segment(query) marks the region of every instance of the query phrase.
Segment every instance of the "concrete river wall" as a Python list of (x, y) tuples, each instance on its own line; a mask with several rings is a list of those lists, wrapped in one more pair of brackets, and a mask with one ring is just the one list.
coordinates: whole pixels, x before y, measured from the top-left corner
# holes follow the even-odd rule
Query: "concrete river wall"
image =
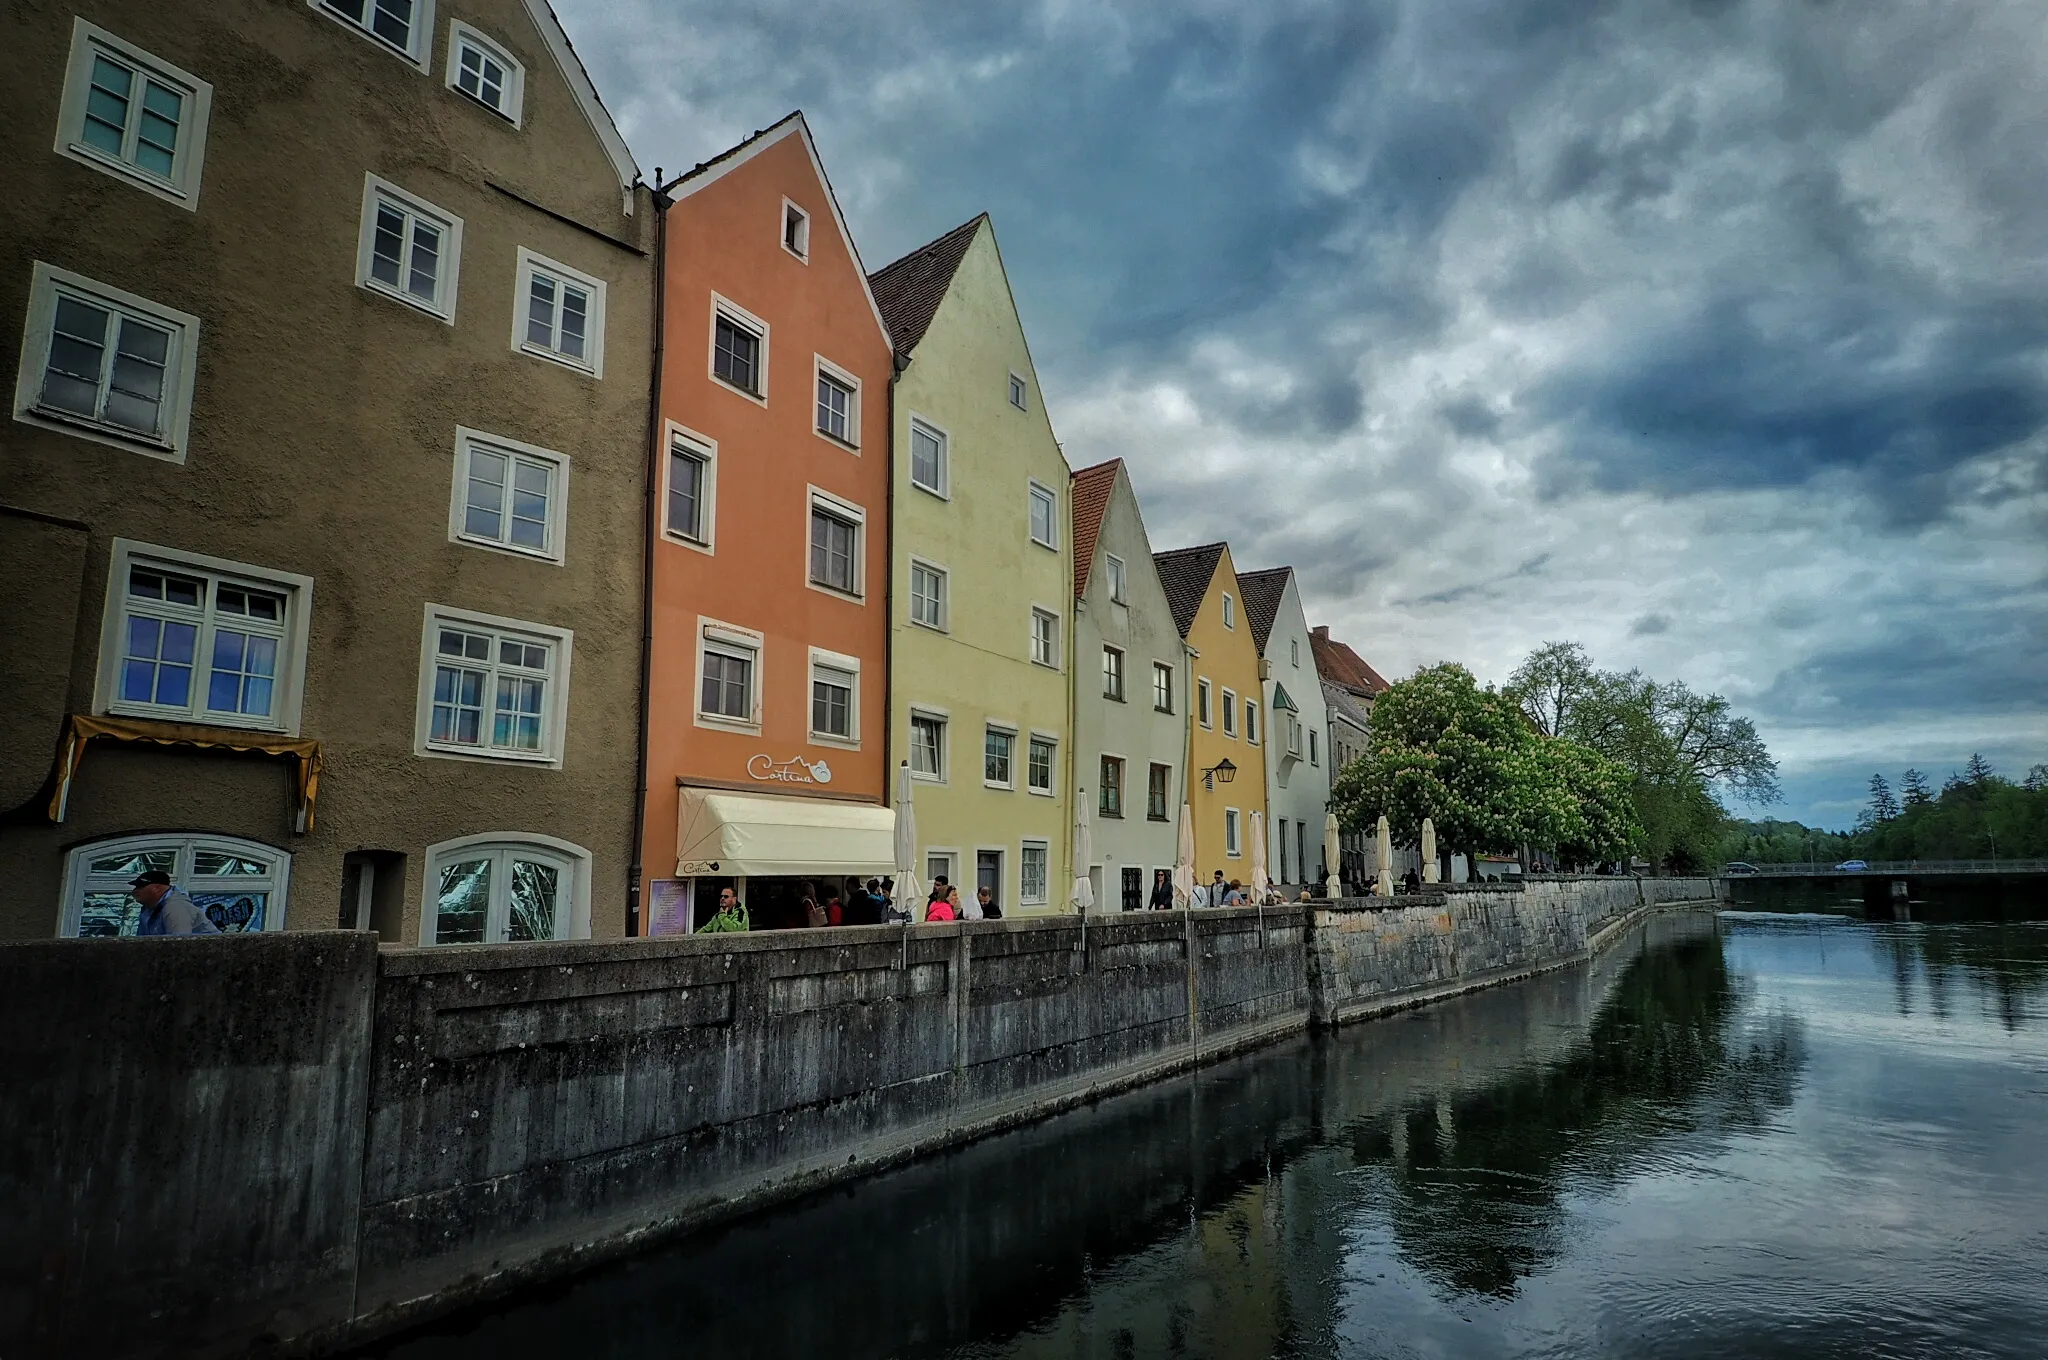
[(379, 951), (369, 936), (331, 932), (181, 941), (47, 941), (0, 948), (0, 1355), (109, 1357), (329, 1350), (762, 1204), (1004, 1127), (1320, 1023), (1340, 1023), (1578, 961), (1660, 904), (1714, 902), (1713, 880), (1561, 879), (1447, 889), (1386, 906), (1368, 899), (1301, 906), (647, 940)]

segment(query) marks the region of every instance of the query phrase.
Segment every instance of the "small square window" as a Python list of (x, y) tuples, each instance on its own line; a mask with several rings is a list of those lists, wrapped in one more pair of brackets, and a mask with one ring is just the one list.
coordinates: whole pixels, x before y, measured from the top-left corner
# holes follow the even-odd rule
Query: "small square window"
[(1056, 548), (1057, 497), (1053, 491), (1034, 482), (1029, 485), (1030, 511), (1030, 535), (1032, 542), (1048, 548)]
[(308, 0), (313, 8), (425, 69), (427, 39), (432, 27), (432, 0)]
[(850, 375), (819, 358), (817, 362), (816, 385), (815, 429), (822, 435), (849, 448), (858, 448), (860, 441), (859, 382)]
[(1123, 812), (1124, 759), (1106, 755), (1101, 757), (1098, 808), (1099, 815), (1105, 817), (1122, 818)]
[(606, 289), (605, 282), (522, 248), (518, 251), (514, 325), (512, 348), (601, 378), (603, 373)]
[(1102, 651), (1102, 696), (1107, 699), (1122, 703), (1125, 698), (1124, 669), (1124, 653), (1119, 649), (1105, 645)]
[(782, 204), (781, 241), (784, 249), (800, 260), (808, 261), (809, 251), (810, 215), (785, 197)]
[(946, 629), (946, 588), (947, 576), (944, 570), (926, 563), (913, 560), (911, 567), (911, 619), (913, 623), (942, 631)]
[(451, 540), (497, 548), (558, 563), (563, 562), (569, 462), (565, 455), (458, 426), (450, 532)]
[(913, 416), (910, 426), (910, 470), (912, 485), (941, 497), (948, 496), (948, 436), (942, 431)]
[(183, 462), (191, 412), (199, 319), (39, 261), (34, 266), (26, 335), (18, 372), (15, 418), (173, 461)]
[(516, 129), (522, 122), (524, 73), (523, 65), (500, 45), (461, 20), (451, 20), (445, 85), (510, 122)]
[(812, 670), (811, 735), (817, 738), (851, 743), (856, 737), (857, 671), (850, 666), (813, 658)]
[(1059, 666), (1060, 621), (1059, 616), (1045, 609), (1033, 608), (1032, 613), (1032, 659), (1035, 664), (1055, 668)]
[(914, 776), (932, 780), (944, 780), (945, 732), (947, 723), (943, 718), (932, 715), (913, 713), (910, 720), (911, 738), (911, 767)]
[(986, 785), (1007, 789), (1014, 787), (1013, 759), (1016, 736), (1014, 732), (994, 726), (985, 728), (984, 781)]
[(1013, 373), (1009, 377), (1009, 400), (1011, 405), (1020, 411), (1028, 409), (1027, 399), (1028, 389), (1025, 379)]
[(701, 442), (672, 429), (665, 492), (665, 532), (671, 537), (693, 546), (708, 549), (713, 545), (716, 457), (715, 446), (707, 441)]
[(1027, 789), (1031, 792), (1051, 795), (1053, 788), (1053, 775), (1056, 753), (1056, 742), (1052, 738), (1034, 734), (1029, 741), (1027, 751)]
[(429, 605), (422, 653), (418, 753), (560, 764), (566, 709), (566, 687), (571, 634), (567, 631)]
[(1168, 664), (1154, 662), (1153, 667), (1153, 686), (1155, 711), (1170, 714), (1174, 711), (1173, 700), (1173, 668)]
[(455, 316), (463, 221), (373, 175), (366, 175), (357, 275), (358, 286), (399, 300), (452, 324)]
[(75, 19), (55, 145), (56, 153), (107, 173), (190, 210), (196, 208), (210, 116), (212, 85), (81, 19)]
[(767, 325), (714, 294), (711, 371), (714, 378), (754, 399), (765, 401), (767, 357)]
[(861, 525), (856, 515), (847, 508), (820, 500), (813, 495), (810, 520), (809, 583), (843, 594), (858, 595), (861, 589)]
[(1110, 601), (1119, 604), (1127, 604), (1127, 580), (1126, 565), (1122, 559), (1114, 555), (1106, 555), (1106, 564)]

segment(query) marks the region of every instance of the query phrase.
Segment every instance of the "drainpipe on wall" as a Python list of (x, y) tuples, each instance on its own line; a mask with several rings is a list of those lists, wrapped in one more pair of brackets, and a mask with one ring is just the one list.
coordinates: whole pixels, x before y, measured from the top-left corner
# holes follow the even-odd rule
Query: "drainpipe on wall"
[(884, 751), (882, 801), (885, 806), (894, 806), (896, 774), (893, 751), (894, 721), (893, 692), (894, 616), (893, 612), (895, 504), (894, 500), (896, 433), (895, 413), (897, 384), (908, 363), (895, 351), (891, 336), (892, 372), (886, 395), (888, 432), (885, 444), (887, 459), (884, 526), (886, 569), (884, 591), (884, 639), (883, 672), (884, 694), (883, 745)]
[(665, 290), (667, 194), (682, 176), (663, 185), (661, 171), (657, 166), (652, 194), (656, 222), (653, 281), (653, 334), (649, 413), (648, 458), (644, 490), (642, 615), (635, 792), (625, 933), (629, 938), (641, 935), (641, 882), (644, 871), (644, 826), (647, 804), (654, 593), (654, 548), (659, 534), (658, 505), (662, 450), (661, 398), (665, 364)]

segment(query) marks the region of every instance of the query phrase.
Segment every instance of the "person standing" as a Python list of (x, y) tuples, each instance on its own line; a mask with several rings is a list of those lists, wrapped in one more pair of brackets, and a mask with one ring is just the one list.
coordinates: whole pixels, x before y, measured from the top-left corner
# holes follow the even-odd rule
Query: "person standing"
[(990, 888), (984, 885), (977, 889), (977, 900), (982, 919), (992, 920), (1001, 919), (1002, 912)]
[(1171, 910), (1174, 905), (1174, 894), (1168, 870), (1155, 868), (1155, 877), (1148, 905), (1153, 910)]
[(947, 896), (942, 894), (935, 888), (933, 896), (926, 907), (925, 922), (952, 922), (958, 918)]
[(746, 909), (741, 903), (734, 888), (727, 886), (720, 889), (718, 909), (710, 919), (698, 929), (698, 933), (725, 933), (750, 931), (750, 920)]
[(218, 935), (222, 933), (188, 895), (172, 886), (169, 874), (152, 869), (132, 880), (129, 894), (141, 907), (137, 937)]

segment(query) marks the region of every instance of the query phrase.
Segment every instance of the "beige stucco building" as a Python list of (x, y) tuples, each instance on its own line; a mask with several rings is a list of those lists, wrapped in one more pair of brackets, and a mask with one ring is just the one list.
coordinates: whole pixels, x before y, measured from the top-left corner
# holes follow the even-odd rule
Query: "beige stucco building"
[(162, 868), (226, 929), (373, 927), (390, 942), (428, 943), (623, 933), (632, 842), (649, 396), (652, 213), (629, 154), (544, 0), (224, 0), (208, 6), (88, 0), (14, 8), (4, 103), (9, 192), (0, 211), (0, 326), (15, 402), (0, 438), (0, 567), (7, 579), (0, 756), (1, 937), (123, 933), (136, 925), (123, 893), (135, 872)]

